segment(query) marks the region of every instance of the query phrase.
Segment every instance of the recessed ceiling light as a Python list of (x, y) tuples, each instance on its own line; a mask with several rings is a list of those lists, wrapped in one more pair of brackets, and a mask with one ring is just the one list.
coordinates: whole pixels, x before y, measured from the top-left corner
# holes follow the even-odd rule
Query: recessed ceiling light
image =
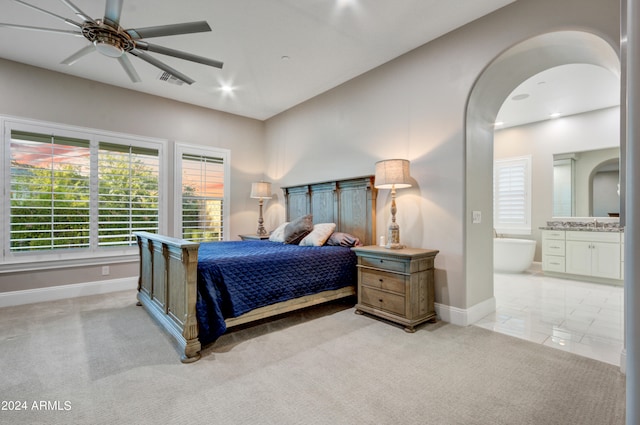
[(498, 121), (494, 123), (494, 127), (498, 127), (504, 125), (504, 122), (500, 121)]
[(523, 100), (529, 97), (530, 95), (526, 93), (524, 93), (516, 95), (511, 98), (512, 100), (517, 101)]
[(232, 86), (226, 84), (222, 84), (224, 85), (221, 85), (220, 90), (225, 94), (230, 94), (232, 93), (234, 89)]
[(556, 113), (551, 113), (549, 116), (552, 118), (557, 118), (561, 116), (563, 114), (560, 112), (554, 112)]
[(337, 0), (336, 3), (339, 8), (343, 8), (353, 6), (356, 2), (356, 0)]

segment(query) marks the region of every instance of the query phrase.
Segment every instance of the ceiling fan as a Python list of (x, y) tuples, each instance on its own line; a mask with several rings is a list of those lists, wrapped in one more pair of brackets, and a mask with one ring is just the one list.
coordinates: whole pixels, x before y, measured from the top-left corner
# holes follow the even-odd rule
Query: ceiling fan
[(75, 30), (63, 30), (37, 27), (4, 23), (0, 23), (0, 27), (12, 28), (78, 36), (86, 38), (91, 43), (70, 56), (60, 63), (70, 65), (91, 52), (97, 51), (103, 55), (117, 59), (133, 83), (140, 82), (140, 78), (128, 57), (128, 53), (141, 59), (188, 84), (193, 84), (194, 80), (152, 56), (146, 52), (152, 52), (191, 61), (222, 69), (223, 63), (219, 61), (149, 43), (142, 40), (149, 38), (211, 31), (210, 27), (206, 21), (200, 21), (141, 28), (123, 29), (119, 23), (123, 4), (123, 0), (106, 0), (104, 19), (94, 19), (82, 11), (69, 0), (59, 0), (73, 11), (75, 15), (82, 19), (82, 24), (20, 0), (12, 0), (18, 3), (58, 19), (75, 28)]

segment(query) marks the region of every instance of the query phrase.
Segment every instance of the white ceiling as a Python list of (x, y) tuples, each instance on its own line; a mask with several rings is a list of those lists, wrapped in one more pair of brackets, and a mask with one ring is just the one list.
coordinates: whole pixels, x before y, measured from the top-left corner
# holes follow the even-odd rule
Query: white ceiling
[[(129, 0), (124, 2), (120, 23), (124, 29), (206, 20), (213, 32), (153, 38), (149, 42), (225, 62), (222, 70), (166, 56), (155, 54), (157, 58), (197, 81), (192, 85), (174, 85), (158, 79), (162, 71), (137, 58), (129, 56), (143, 82), (132, 83), (116, 60), (94, 52), (70, 66), (60, 65), (61, 61), (88, 44), (85, 38), (0, 27), (0, 57), (109, 84), (249, 117), (264, 120), (357, 76), (452, 30), (510, 3), (515, 0), (401, 0), (183, 0), (170, 2), (166, 0)], [(599, 71), (591, 70), (579, 78), (572, 72), (568, 73), (573, 93), (575, 84), (582, 83), (580, 100), (572, 102), (568, 83), (560, 78), (568, 74), (557, 72), (545, 76), (547, 95), (565, 100), (563, 113), (570, 113), (569, 103), (588, 105), (593, 109), (609, 106), (611, 99), (603, 101), (600, 92), (610, 93), (610, 83), (596, 92), (593, 79), (600, 79)], [(0, 22), (67, 30), (74, 29), (58, 19), (9, 0), (0, 0)], [(541, 101), (542, 86), (524, 87), (531, 97), (513, 105), (513, 112), (501, 111), (503, 121), (537, 121), (550, 101)], [(77, 22), (82, 22), (62, 1), (26, 0), (31, 4)], [(104, 0), (71, 0), (79, 9), (96, 19), (104, 16)], [(223, 85), (233, 86), (232, 95), (220, 91)], [(585, 101), (587, 93), (597, 94)]]
[(604, 67), (588, 64), (570, 64), (547, 69), (523, 82), (507, 97), (500, 110), (496, 119), (497, 129), (510, 127), (532, 122), (541, 121), (620, 105), (620, 77)]

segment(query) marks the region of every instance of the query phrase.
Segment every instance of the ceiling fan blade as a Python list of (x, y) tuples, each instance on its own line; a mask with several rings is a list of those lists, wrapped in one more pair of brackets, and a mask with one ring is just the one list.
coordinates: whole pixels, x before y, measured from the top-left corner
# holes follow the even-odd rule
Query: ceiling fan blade
[(61, 34), (71, 35), (76, 36), (83, 37), (82, 33), (78, 31), (62, 30), (46, 28), (29, 26), (12, 24), (4, 23), (0, 23), (0, 27), (12, 28), (17, 29), (36, 31), (52, 33)]
[(136, 44), (136, 48), (169, 56), (191, 61), (221, 69), (223, 66), (223, 62), (192, 54), (165, 47), (144, 42), (138, 41)]
[(104, 23), (118, 30), (123, 4), (123, 0), (107, 0), (106, 3), (105, 8)]
[(17, 3), (35, 10), (42, 13), (52, 16), (78, 29), (82, 29), (82, 25), (76, 22), (64, 17), (51, 12), (28, 3), (21, 0), (13, 0)]
[(133, 83), (136, 83), (141, 81), (141, 80), (139, 76), (128, 57), (124, 53), (122, 56), (118, 57), (118, 60), (125, 71)]
[(142, 51), (134, 49), (129, 52), (130, 53), (166, 72), (181, 80), (190, 85), (196, 81), (192, 79), (178, 71), (166, 64), (162, 62)]
[(95, 47), (93, 44), (89, 44), (67, 58), (61, 62), (61, 64), (68, 65), (70, 66), (86, 55), (95, 51)]
[(177, 35), (211, 31), (210, 27), (206, 21), (198, 21), (195, 22), (149, 27), (136, 29), (130, 29), (124, 30), (135, 40), (146, 38)]
[(63, 3), (69, 7), (74, 13), (76, 15), (81, 18), (85, 21), (90, 22), (96, 24), (95, 20), (81, 10), (69, 0), (59, 0)]

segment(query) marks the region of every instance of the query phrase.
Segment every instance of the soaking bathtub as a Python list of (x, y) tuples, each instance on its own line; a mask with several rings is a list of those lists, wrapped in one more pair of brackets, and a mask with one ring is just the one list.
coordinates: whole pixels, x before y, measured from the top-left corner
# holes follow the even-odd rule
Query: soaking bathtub
[(508, 238), (494, 238), (494, 272), (503, 273), (519, 273), (523, 272), (529, 268), (533, 260), (537, 241), (533, 240)]

